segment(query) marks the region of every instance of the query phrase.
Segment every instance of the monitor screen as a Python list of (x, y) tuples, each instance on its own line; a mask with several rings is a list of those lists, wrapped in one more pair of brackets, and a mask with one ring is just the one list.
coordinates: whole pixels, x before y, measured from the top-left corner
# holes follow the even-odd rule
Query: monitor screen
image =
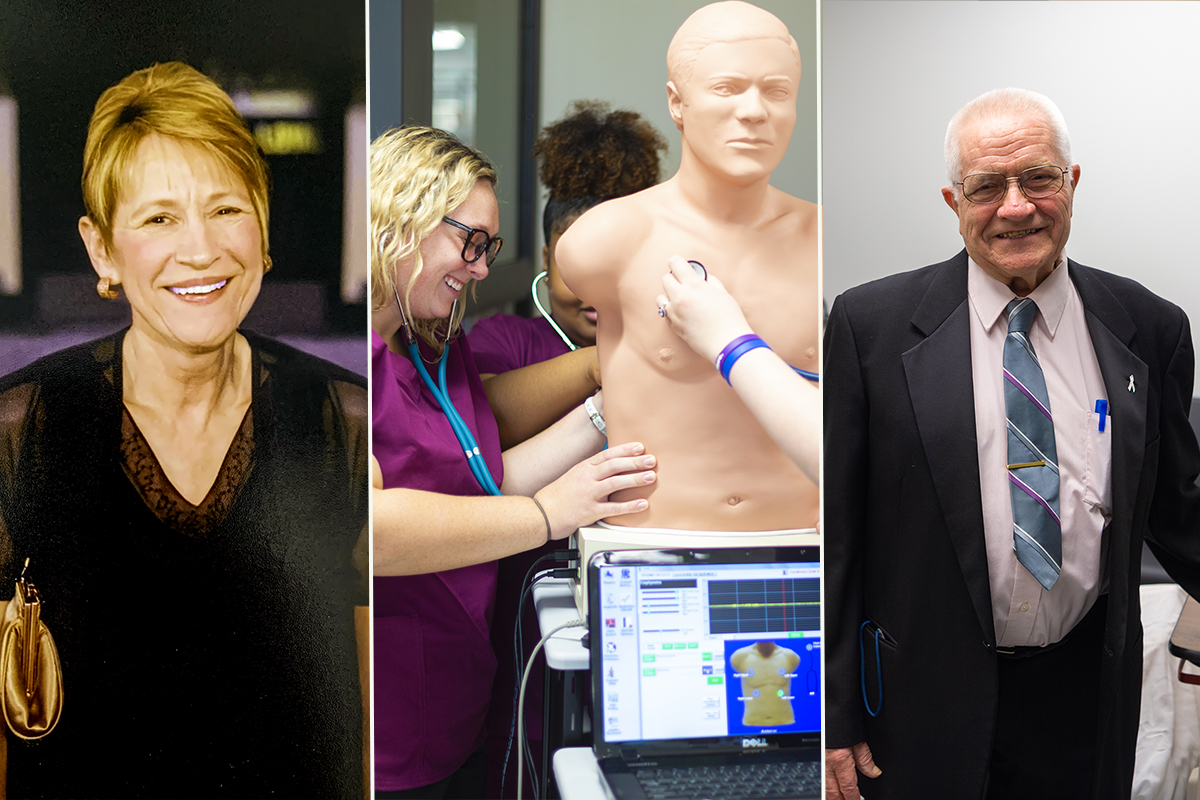
[(594, 575), (599, 605), (593, 612), (593, 636), (599, 630), (598, 706), (592, 710), (606, 742), (650, 741), (738, 736), (747, 737), (820, 731), (820, 600), (819, 561), (768, 563), (602, 564)]

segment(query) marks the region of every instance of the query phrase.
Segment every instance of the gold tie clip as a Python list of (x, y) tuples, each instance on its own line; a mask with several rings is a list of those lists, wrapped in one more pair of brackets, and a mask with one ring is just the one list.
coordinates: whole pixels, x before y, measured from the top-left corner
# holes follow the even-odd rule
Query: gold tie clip
[(1010, 464), (1006, 467), (1009, 470), (1031, 467), (1045, 466), (1045, 460), (1041, 460), (1039, 461), (1016, 464)]

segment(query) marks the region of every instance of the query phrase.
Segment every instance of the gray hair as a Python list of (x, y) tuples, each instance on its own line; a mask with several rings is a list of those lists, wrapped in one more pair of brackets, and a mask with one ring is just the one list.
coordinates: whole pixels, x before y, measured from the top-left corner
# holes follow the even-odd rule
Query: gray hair
[[(1068, 168), (1071, 164), (1071, 153), (1070, 138), (1062, 113), (1054, 102), (1042, 94), (1020, 88), (1005, 88), (992, 90), (970, 101), (955, 114), (948, 125), (945, 141), (945, 159), (948, 178), (952, 185), (961, 179), (962, 161), (961, 132), (970, 123), (1007, 114), (1022, 114), (1031, 113), (1038, 116), (1049, 126), (1055, 152)], [(955, 187), (956, 194), (960, 187)]]

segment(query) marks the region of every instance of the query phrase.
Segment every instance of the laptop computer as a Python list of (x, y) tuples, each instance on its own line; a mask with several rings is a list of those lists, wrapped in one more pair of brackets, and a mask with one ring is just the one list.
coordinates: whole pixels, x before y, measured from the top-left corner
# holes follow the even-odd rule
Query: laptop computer
[(589, 624), (594, 751), (609, 790), (614, 798), (818, 798), (821, 786), (820, 575), (819, 546), (696, 550), (647, 550), (597, 553), (589, 564)]

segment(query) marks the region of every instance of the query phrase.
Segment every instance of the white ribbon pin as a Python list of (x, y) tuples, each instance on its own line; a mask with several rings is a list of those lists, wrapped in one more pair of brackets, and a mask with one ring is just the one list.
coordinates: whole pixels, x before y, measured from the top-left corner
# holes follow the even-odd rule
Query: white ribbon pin
[(1134, 376), (1131, 374), (1129, 377), (1128, 392), (1135, 393), (1136, 389), (1134, 381)]

